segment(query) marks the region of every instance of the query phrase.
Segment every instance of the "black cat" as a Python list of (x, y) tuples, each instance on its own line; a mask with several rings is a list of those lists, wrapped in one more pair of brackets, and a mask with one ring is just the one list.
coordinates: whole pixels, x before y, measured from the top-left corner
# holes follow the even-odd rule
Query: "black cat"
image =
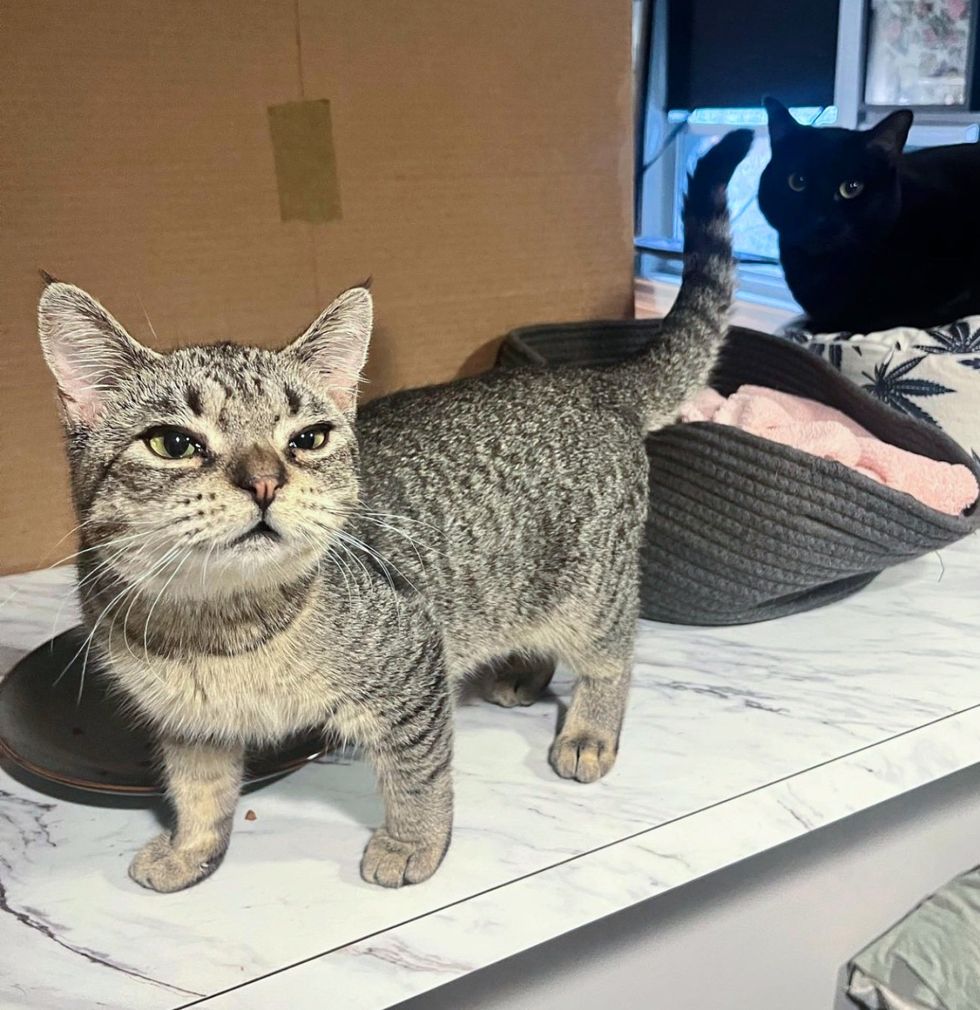
[(780, 258), (790, 289), (817, 331), (869, 332), (897, 325), (933, 326), (980, 311), (980, 144), (953, 145), (902, 153), (913, 118), (910, 110), (895, 111), (869, 131), (807, 127), (798, 125), (781, 103), (766, 98), (772, 158), (761, 176), (759, 198), (761, 211), (779, 234)]

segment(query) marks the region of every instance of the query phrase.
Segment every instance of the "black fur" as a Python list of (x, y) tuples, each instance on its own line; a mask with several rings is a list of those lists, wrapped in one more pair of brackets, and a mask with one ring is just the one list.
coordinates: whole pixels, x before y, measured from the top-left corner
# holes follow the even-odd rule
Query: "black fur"
[[(780, 103), (767, 98), (772, 157), (762, 176), (758, 200), (763, 213), (779, 234), (780, 256), (788, 285), (816, 330), (867, 332), (898, 325), (933, 326), (980, 311), (980, 145), (955, 145), (902, 153), (913, 116), (908, 110), (896, 111), (872, 129), (864, 131), (799, 126)], [(849, 179), (864, 185), (853, 199), (844, 199), (838, 188)], [(791, 174), (803, 174), (806, 187), (798, 193), (788, 184)]]

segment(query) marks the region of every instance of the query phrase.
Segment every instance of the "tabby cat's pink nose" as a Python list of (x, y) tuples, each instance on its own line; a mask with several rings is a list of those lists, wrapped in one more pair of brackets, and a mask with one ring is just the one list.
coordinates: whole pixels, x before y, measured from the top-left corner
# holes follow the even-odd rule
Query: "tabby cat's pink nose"
[(249, 480), (249, 487), (258, 505), (264, 509), (274, 500), (277, 491), (282, 485), (279, 479), (274, 476), (257, 476)]

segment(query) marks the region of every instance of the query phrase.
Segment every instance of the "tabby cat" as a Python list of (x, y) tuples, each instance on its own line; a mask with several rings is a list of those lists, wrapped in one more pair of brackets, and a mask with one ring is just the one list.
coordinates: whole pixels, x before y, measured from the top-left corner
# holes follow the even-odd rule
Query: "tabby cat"
[(902, 152), (914, 117), (909, 110), (898, 110), (865, 131), (800, 126), (781, 103), (767, 98), (772, 157), (760, 180), (759, 202), (762, 213), (779, 234), (780, 257), (790, 291), (808, 315), (812, 330), (869, 332), (899, 325), (928, 327), (980, 312), (980, 144), (964, 144)]
[(99, 303), (69, 283), (50, 282), (39, 303), (42, 350), (59, 386), (76, 511), (81, 524), (80, 593), (92, 648), (114, 683), (157, 734), (176, 826), (150, 841), (135, 857), (129, 873), (140, 884), (161, 892), (183, 889), (215, 871), (228, 845), (247, 746), (273, 743), (300, 729), (322, 726), (362, 745), (377, 767), (385, 816), (367, 845), (360, 869), (365, 880), (392, 887), (424, 880), (436, 870), (449, 844), (452, 824), (452, 690), (459, 677), (502, 658), (491, 696), (503, 705), (531, 703), (549, 681), (555, 659), (567, 660), (577, 678), (567, 716), (550, 750), (551, 764), (559, 776), (590, 783), (610, 771), (616, 756), (630, 672), (638, 590), (638, 546), (648, 500), (644, 434), (671, 421), (681, 401), (704, 384), (722, 339), (733, 282), (725, 186), (752, 139), (743, 130), (725, 137), (699, 164), (688, 187), (685, 282), (665, 324), (663, 349), (605, 369), (513, 370), (403, 393), (371, 404), (355, 419), (357, 387), (372, 325), (372, 298), (364, 287), (346, 291), (281, 352), (220, 343), (157, 353), (134, 341)]

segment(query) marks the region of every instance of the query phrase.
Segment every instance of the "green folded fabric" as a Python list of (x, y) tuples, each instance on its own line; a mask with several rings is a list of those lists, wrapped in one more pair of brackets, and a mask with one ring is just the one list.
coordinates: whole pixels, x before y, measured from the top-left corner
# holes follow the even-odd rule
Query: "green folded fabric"
[(980, 1005), (980, 868), (976, 868), (955, 879), (924, 901), (891, 929), (864, 949), (851, 961), (848, 994), (858, 1005), (869, 1010), (976, 1010)]

